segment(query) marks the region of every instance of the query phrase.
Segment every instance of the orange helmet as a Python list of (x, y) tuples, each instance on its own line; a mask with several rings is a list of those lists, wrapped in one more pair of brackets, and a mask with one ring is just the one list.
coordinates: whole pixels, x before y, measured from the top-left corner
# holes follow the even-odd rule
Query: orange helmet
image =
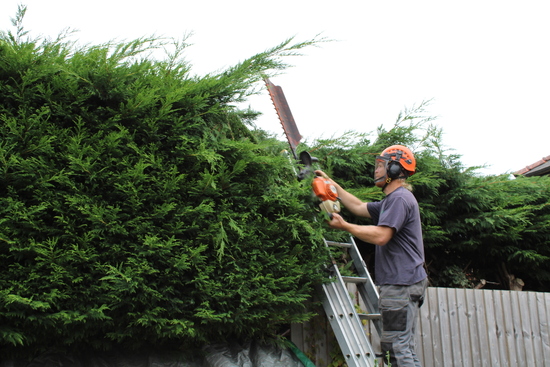
[[(389, 163), (391, 162), (395, 162), (399, 164), (399, 166), (392, 164), (387, 164), (388, 176), (392, 178), (396, 178), (401, 174), (401, 170), (405, 170), (408, 174), (410, 176), (415, 173), (416, 165), (416, 161), (414, 156), (410, 149), (404, 146), (400, 145), (392, 145), (384, 150), (381, 154), (377, 159), (385, 160)], [(394, 167), (392, 170), (392, 166)]]

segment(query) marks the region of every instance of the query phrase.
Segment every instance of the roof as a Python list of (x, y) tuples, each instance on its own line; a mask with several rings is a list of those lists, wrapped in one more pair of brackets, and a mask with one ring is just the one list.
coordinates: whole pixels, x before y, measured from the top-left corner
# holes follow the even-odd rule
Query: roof
[(533, 176), (540, 176), (550, 174), (550, 155), (542, 158), (542, 159), (513, 173), (516, 175)]

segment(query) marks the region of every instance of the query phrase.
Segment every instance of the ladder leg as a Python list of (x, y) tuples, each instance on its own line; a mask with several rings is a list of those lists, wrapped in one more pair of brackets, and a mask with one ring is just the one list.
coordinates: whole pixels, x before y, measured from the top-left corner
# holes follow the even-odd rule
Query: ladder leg
[(333, 267), (335, 281), (323, 285), (325, 296), (323, 304), (326, 313), (342, 352), (349, 367), (373, 367), (375, 364), (375, 355), (368, 339), (364, 331), (362, 323), (357, 313), (344, 283), (336, 266)]
[(334, 242), (325, 240), (325, 245), (346, 248), (353, 262), (357, 275), (343, 277), (340, 273), (336, 263), (330, 269), (332, 281), (322, 286), (325, 297), (323, 304), (326, 313), (341, 350), (349, 367), (375, 367), (376, 356), (364, 329), (360, 316), (357, 311), (346, 286), (346, 282), (356, 283), (360, 295), (367, 309), (367, 314), (361, 316), (373, 322), (379, 336), (381, 335), (380, 318), (378, 303), (379, 296), (375, 285), (352, 237), (349, 243)]

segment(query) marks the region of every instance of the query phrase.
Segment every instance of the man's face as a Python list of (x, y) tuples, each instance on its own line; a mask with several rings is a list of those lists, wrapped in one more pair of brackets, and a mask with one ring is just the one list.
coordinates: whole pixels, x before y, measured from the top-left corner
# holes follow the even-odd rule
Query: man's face
[(374, 174), (375, 186), (380, 187), (384, 187), (387, 176), (386, 178), (386, 167), (387, 161), (377, 159), (375, 163), (375, 170)]

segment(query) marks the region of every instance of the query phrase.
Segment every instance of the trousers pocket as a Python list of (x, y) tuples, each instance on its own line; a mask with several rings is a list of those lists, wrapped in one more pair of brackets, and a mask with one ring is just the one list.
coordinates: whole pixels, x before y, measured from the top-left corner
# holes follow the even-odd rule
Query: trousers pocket
[(408, 309), (407, 311), (408, 300), (404, 299), (382, 299), (380, 305), (380, 310), (382, 317), (383, 331), (405, 331), (407, 326), (407, 319)]

